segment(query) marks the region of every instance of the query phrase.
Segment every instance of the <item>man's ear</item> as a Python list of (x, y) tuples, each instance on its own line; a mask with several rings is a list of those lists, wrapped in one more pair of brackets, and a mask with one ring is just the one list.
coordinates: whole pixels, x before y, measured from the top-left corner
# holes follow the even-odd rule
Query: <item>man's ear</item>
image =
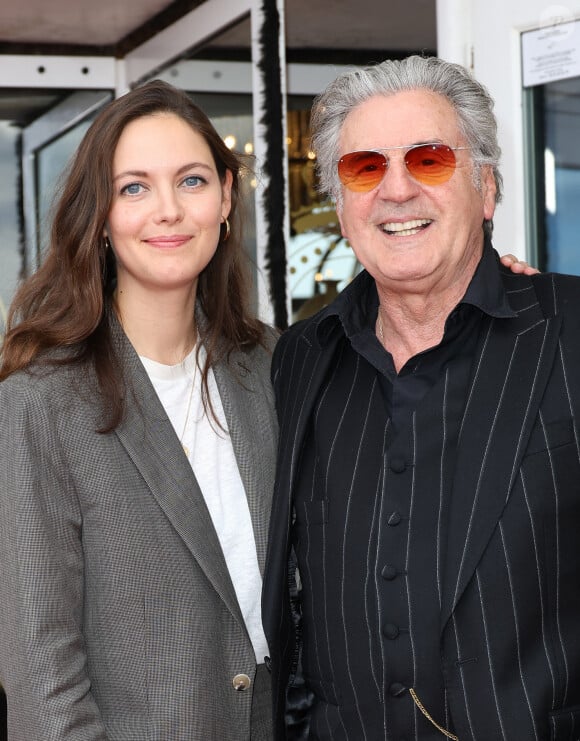
[(483, 198), (483, 211), (484, 219), (488, 221), (492, 220), (495, 211), (496, 203), (497, 186), (495, 180), (493, 169), (490, 165), (486, 165), (482, 168), (481, 181), (481, 190)]
[(346, 239), (348, 240), (349, 239), (342, 217), (342, 208), (338, 206), (338, 203), (336, 206), (336, 213), (338, 218), (342, 236)]

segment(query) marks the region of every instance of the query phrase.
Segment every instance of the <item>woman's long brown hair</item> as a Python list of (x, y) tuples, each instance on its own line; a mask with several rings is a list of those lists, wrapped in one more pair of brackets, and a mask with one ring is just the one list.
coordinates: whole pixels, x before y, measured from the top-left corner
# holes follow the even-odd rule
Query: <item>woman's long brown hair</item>
[[(47, 253), (39, 269), (20, 286), (10, 307), (0, 367), (0, 380), (38, 363), (91, 363), (95, 369), (107, 417), (102, 432), (114, 429), (123, 417), (124, 386), (121, 367), (111, 340), (107, 310), (111, 303), (116, 274), (114, 258), (105, 245), (103, 231), (112, 200), (112, 161), (119, 138), (127, 124), (138, 118), (166, 111), (179, 116), (204, 138), (211, 150), (222, 183), (228, 169), (233, 175), (229, 239), (220, 243), (212, 260), (199, 276), (197, 298), (207, 320), (206, 327), (197, 327), (208, 356), (201, 375), (206, 400), (208, 371), (215, 363), (236, 349), (248, 349), (264, 341), (264, 328), (250, 310), (250, 288), (246, 253), (242, 246), (239, 194), (241, 160), (228, 149), (206, 115), (191, 100), (186, 93), (158, 79), (137, 88), (111, 103), (101, 111), (86, 133), (73, 159), (54, 214)], [(48, 352), (59, 348), (67, 352)]]

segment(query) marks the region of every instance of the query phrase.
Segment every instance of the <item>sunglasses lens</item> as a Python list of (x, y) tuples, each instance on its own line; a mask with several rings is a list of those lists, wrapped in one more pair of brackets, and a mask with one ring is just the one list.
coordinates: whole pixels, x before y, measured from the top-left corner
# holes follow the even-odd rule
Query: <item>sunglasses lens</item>
[[(456, 158), (454, 152), (449, 146), (441, 144), (427, 144), (410, 148), (405, 155), (405, 164), (412, 177), (417, 181), (426, 185), (437, 185), (447, 182), (453, 175), (456, 165)], [(368, 192), (374, 188), (381, 182), (389, 163), (388, 158), (380, 152), (370, 150), (368, 151), (357, 151), (346, 154), (338, 161), (338, 173), (342, 184), (350, 190), (356, 192)]]
[(350, 190), (356, 192), (368, 192), (378, 185), (381, 181), (385, 173), (388, 163), (388, 161), (384, 155), (379, 152), (367, 151), (357, 151), (345, 155), (338, 161), (338, 174), (342, 184)]
[(405, 162), (409, 172), (415, 180), (426, 185), (438, 185), (448, 181), (452, 176), (455, 170), (456, 160), (453, 150), (443, 144), (431, 144), (415, 147), (409, 150), (405, 157)]

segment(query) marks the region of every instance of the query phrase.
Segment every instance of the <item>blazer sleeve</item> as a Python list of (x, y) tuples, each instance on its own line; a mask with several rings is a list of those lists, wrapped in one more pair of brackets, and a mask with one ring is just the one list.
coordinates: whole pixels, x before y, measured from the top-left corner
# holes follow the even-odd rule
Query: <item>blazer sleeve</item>
[(0, 582), (0, 675), (8, 697), (8, 716), (11, 741), (52, 738), (62, 741), (105, 741), (107, 737), (91, 690), (83, 639), (83, 566), (81, 510), (67, 469), (66, 456), (59, 443), (57, 415), (49, 408), (49, 393), (31, 377), (18, 374), (0, 384), (0, 426), (2, 437), (0, 449), (0, 555), (2, 566)]

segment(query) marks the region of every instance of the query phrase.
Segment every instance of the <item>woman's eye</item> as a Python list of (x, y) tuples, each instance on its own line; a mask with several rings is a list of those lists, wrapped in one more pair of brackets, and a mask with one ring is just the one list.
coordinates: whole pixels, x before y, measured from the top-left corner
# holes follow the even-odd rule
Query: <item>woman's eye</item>
[(183, 179), (183, 184), (187, 187), (195, 187), (206, 182), (204, 179), (199, 176), (195, 175), (190, 175)]
[(143, 186), (138, 183), (130, 183), (126, 185), (121, 189), (121, 194), (136, 195), (142, 192)]

